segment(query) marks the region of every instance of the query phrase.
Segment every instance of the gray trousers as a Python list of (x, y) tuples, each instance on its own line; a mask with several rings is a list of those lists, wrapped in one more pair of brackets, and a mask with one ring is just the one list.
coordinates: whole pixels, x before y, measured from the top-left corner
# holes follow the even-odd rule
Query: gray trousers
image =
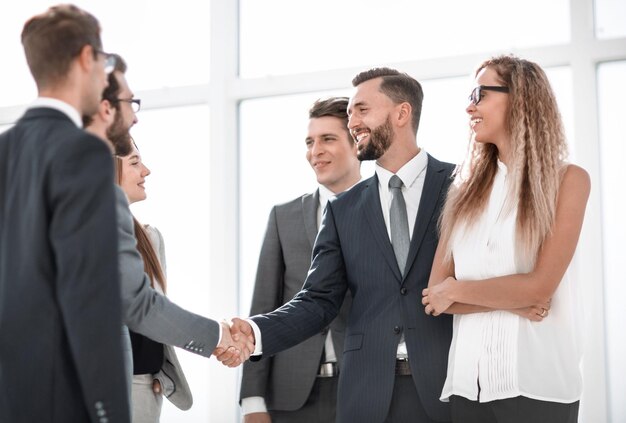
[(137, 375), (133, 376), (132, 391), (132, 423), (158, 423), (160, 419), (161, 410), (163, 399), (163, 394), (154, 394), (152, 387), (153, 375), (148, 374), (144, 375)]

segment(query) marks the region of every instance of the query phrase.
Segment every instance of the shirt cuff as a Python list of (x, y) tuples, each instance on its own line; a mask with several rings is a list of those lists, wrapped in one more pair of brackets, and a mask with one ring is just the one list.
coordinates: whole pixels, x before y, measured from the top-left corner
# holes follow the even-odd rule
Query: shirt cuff
[(251, 326), (253, 330), (255, 338), (255, 347), (254, 352), (250, 355), (255, 356), (263, 355), (262, 354), (262, 343), (261, 334), (260, 330), (258, 326), (253, 320), (249, 319), (245, 319)]
[(216, 346), (216, 348), (220, 345), (222, 341), (223, 329), (221, 322), (218, 321), (217, 324), (218, 322), (219, 331), (218, 342)]
[(266, 413), (267, 409), (266, 404), (264, 398), (259, 396), (243, 398), (241, 402), (242, 414), (245, 415), (253, 413)]

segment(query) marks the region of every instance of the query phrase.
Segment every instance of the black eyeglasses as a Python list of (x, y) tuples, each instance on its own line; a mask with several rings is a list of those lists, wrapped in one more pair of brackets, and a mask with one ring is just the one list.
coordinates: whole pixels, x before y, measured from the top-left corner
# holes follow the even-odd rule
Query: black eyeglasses
[(509, 88), (504, 86), (491, 86), (479, 85), (473, 89), (468, 99), (475, 105), (479, 104), (481, 100), (483, 95), (482, 90), (494, 91), (498, 92), (507, 93), (509, 92)]
[(101, 50), (95, 49), (95, 52), (104, 56), (105, 60), (104, 68), (105, 72), (107, 75), (111, 73), (114, 69), (116, 64), (116, 58), (114, 54), (108, 53), (105, 52)]
[(125, 102), (130, 104), (133, 111), (135, 113), (139, 112), (139, 111), (141, 107), (141, 101), (142, 100), (133, 98), (131, 99), (123, 99), (117, 98), (119, 99), (115, 99), (111, 102), (117, 103), (121, 102)]

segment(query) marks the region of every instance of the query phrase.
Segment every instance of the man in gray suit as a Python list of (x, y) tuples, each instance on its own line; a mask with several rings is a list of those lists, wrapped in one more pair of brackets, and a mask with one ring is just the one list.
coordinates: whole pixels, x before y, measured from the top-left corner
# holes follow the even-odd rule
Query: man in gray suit
[(273, 312), (252, 317), (247, 321), (235, 319), (233, 329), (248, 334), (254, 329), (257, 351), (264, 358), (290, 347), (315, 334), (337, 315), (347, 290), (352, 294), (352, 304), (347, 323), (338, 392), (337, 421), (343, 423), (419, 422), (428, 423), (450, 420), (449, 405), (438, 401), (446, 375), (448, 351), (452, 334), (452, 320), (425, 316), (421, 304), (421, 292), (427, 285), (438, 240), (437, 221), (449, 187), (454, 166), (437, 160), (418, 147), (416, 140), (423, 96), (420, 84), (410, 76), (389, 68), (375, 68), (357, 75), (353, 81), (355, 89), (348, 108), (350, 132), (358, 144), (358, 157), (362, 160), (376, 160), (376, 174), (328, 203), (314, 248), (312, 265), (302, 290), (290, 302)]
[[(309, 124), (306, 140), (306, 158), (314, 171), (320, 186), (314, 193), (304, 195), (272, 209), (260, 255), (250, 315), (269, 312), (284, 304), (300, 291), (310, 265), (312, 250), (324, 207), (329, 199), (355, 185), (360, 179), (360, 163), (356, 155), (356, 146), (347, 128), (348, 118), (347, 113), (348, 97), (335, 97), (316, 101), (309, 112)], [(284, 422), (301, 423), (327, 421), (334, 421), (335, 417), (338, 376), (341, 365), (345, 324), (350, 301), (348, 296), (335, 320), (320, 332), (296, 346), (263, 361), (244, 363), (241, 390), (241, 402), (245, 423)]]
[[(237, 365), (249, 355), (250, 346), (246, 349), (243, 344), (236, 344), (231, 338), (228, 325), (186, 311), (155, 291), (151, 286), (149, 278), (144, 272), (143, 260), (136, 247), (132, 217), (126, 196), (120, 187), (116, 185), (115, 189), (118, 230), (118, 252), (122, 305), (122, 322), (130, 329), (160, 343), (183, 348), (190, 352), (209, 357), (216, 352), (229, 351), (240, 356), (234, 360)], [(126, 155), (131, 149), (129, 130), (138, 121), (131, 103), (139, 102), (131, 91), (125, 78), (126, 64), (120, 56), (114, 55), (117, 59), (115, 69), (109, 76), (109, 87), (104, 91), (98, 112), (89, 117), (83, 118), (87, 125), (87, 130), (107, 140), (118, 155)], [(129, 383), (132, 375), (132, 351), (128, 332), (125, 327), (122, 334), (126, 355), (126, 360)]]

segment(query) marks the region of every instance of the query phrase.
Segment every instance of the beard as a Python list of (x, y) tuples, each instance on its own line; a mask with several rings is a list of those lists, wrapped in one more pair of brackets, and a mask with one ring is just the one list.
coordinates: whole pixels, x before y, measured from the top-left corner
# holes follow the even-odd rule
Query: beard
[(118, 110), (116, 114), (113, 122), (106, 132), (107, 137), (114, 147), (116, 156), (122, 157), (127, 156), (132, 150), (132, 145), (131, 138), (128, 127), (127, 129), (122, 120), (121, 112), (120, 114)]
[(369, 138), (369, 142), (362, 148), (357, 150), (357, 158), (361, 161), (378, 160), (389, 148), (394, 134), (389, 115), (388, 115), (385, 122), (371, 131)]

